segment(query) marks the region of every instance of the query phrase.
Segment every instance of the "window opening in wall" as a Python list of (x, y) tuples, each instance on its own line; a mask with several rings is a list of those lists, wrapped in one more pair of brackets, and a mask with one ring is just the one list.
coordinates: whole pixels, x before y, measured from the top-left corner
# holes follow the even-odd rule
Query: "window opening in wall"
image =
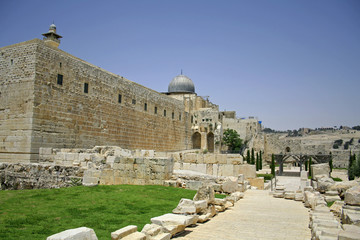
[(191, 122), (192, 124), (194, 119), (193, 116), (191, 116)]
[(166, 118), (166, 110), (164, 110), (164, 115)]
[(57, 84), (59, 85), (63, 85), (63, 75), (59, 74), (58, 73), (57, 80)]
[(11, 59), (11, 65), (13, 65), (13, 59)]
[(134, 104), (136, 104), (136, 99), (132, 99), (132, 104), (136, 105)]
[(157, 114), (157, 107), (154, 108), (154, 113)]
[(179, 121), (181, 121), (181, 117), (182, 117), (180, 112), (179, 115)]
[(120, 94), (118, 94), (118, 103), (121, 103), (122, 101), (122, 95)]
[(59, 65), (61, 69), (62, 66), (62, 63), (60, 61)]
[(175, 115), (173, 111), (172, 114), (172, 119), (174, 119)]
[(84, 83), (84, 93), (88, 93), (88, 87), (89, 87), (88, 83)]
[(145, 103), (144, 106), (144, 111), (147, 111), (147, 103)]

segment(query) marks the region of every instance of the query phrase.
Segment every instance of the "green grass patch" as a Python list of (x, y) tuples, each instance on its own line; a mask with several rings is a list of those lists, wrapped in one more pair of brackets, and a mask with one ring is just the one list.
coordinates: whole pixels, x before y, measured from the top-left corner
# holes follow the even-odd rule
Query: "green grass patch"
[(334, 181), (341, 182), (342, 180), (342, 179), (335, 177), (331, 177)]
[(227, 197), (229, 195), (223, 194), (215, 194), (215, 198), (218, 198), (223, 199)]
[(330, 207), (333, 205), (334, 201), (330, 202), (329, 203), (328, 201), (327, 206)]
[(271, 180), (273, 177), (273, 175), (271, 174), (257, 174), (257, 177), (264, 177), (265, 182), (267, 180)]
[(94, 229), (99, 240), (110, 238), (110, 233), (120, 228), (130, 225), (137, 225), (140, 231), (146, 223), (150, 223), (150, 218), (171, 212), (177, 205), (181, 198), (185, 198), (192, 199), (196, 191), (186, 189), (156, 186), (115, 185), (117, 186), (107, 186), (85, 187), (81, 186), (68, 188), (6, 191), (0, 191), (0, 239), (14, 240), (29, 239), (35, 240), (40, 239), (42, 240), (51, 235), (69, 229), (85, 226)]

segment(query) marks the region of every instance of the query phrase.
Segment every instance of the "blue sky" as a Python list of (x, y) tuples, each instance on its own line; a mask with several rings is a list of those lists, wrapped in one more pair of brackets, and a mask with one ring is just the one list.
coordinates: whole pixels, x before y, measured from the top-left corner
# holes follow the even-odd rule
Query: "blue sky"
[(264, 126), (279, 130), (336, 126), (345, 125), (349, 126), (360, 125), (360, 0), (317, 0), (311, 1), (301, 0), (264, 0), (242, 1), (184, 0), (180, 1), (162, 0), (95, 1), (75, 0), (54, 1), (48, 0), (19, 1), (1, 0), (0, 5), (0, 47), (36, 38), (42, 38), (41, 34), (48, 31), (49, 26), (54, 20), (59, 34), (63, 36), (60, 48), (73, 55), (105, 69), (160, 92), (166, 92), (169, 82), (183, 69), (184, 74), (192, 79), (199, 96), (210, 96), (210, 101), (219, 105), (221, 110), (236, 110), (238, 117), (257, 116)]

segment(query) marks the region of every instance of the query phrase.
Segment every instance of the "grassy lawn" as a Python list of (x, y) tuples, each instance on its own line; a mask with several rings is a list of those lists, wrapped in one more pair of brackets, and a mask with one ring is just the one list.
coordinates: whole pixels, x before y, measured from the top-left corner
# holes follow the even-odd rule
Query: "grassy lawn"
[(150, 218), (171, 212), (177, 205), (181, 198), (187, 198), (192, 199), (196, 192), (192, 190), (183, 189), (159, 186), (150, 186), (116, 185), (118, 186), (76, 187), (57, 189), (21, 190), (11, 191), (0, 191), (0, 239), (21, 239), (32, 240), (39, 239), (44, 240), (48, 236), (69, 229), (84, 226), (94, 229), (99, 240), (106, 239), (110, 239), (111, 232), (128, 225), (137, 225), (139, 232), (145, 224), (150, 223)]

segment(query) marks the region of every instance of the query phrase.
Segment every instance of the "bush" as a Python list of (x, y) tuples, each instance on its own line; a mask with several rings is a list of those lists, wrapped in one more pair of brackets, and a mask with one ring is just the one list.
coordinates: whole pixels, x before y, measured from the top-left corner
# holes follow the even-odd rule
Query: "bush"
[(333, 180), (339, 182), (343, 181), (342, 180), (342, 179), (336, 177), (332, 177)]
[(273, 177), (273, 175), (271, 174), (257, 174), (257, 177), (264, 177), (265, 182), (267, 180), (271, 180)]

